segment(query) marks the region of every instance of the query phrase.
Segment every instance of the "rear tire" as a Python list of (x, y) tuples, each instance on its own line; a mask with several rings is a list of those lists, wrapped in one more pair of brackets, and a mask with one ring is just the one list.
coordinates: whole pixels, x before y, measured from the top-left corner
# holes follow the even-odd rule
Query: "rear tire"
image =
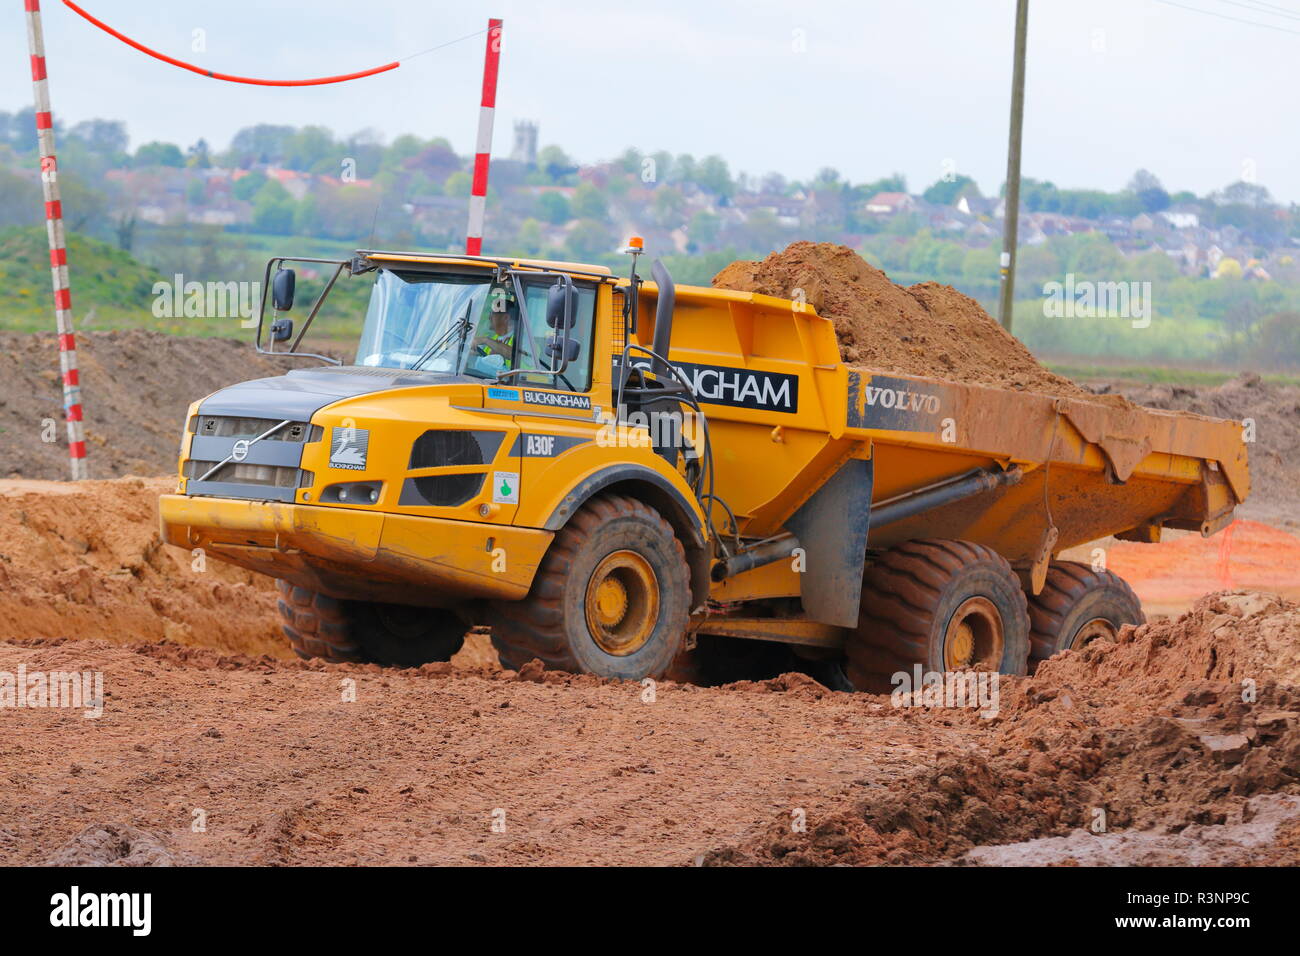
[(689, 615), (690, 585), (685, 553), (668, 522), (655, 510), (635, 499), (614, 494), (597, 497), (582, 506), (556, 535), (538, 570), (528, 595), (520, 601), (495, 603), (490, 635), (504, 667), (517, 670), (534, 657), (551, 669), (629, 680), (664, 676), (680, 653)]
[(1140, 625), (1146, 621), (1139, 600), (1128, 583), (1109, 570), (1096, 571), (1086, 564), (1074, 562), (1053, 562), (1049, 567), (1044, 588), (1038, 595), (1029, 597), (1028, 604), (1031, 623), (1030, 642), (1030, 662), (1033, 667), (1063, 650), (1080, 648), (1090, 641), (1098, 639), (1114, 641), (1124, 624)]
[(469, 627), (449, 610), (336, 599), (280, 580), (278, 608), (283, 621), (282, 630), (298, 657), (336, 662), (368, 662), (397, 667), (417, 667), (427, 663), (448, 661), (462, 646)]
[(918, 663), (926, 673), (978, 669), (1016, 675), (1027, 673), (1029, 621), (1025, 594), (1008, 562), (990, 548), (958, 540), (921, 540), (905, 542), (885, 553), (866, 569), (857, 631), (846, 644), (847, 677), (857, 690), (888, 694), (893, 688), (892, 675), (901, 671), (910, 676)]

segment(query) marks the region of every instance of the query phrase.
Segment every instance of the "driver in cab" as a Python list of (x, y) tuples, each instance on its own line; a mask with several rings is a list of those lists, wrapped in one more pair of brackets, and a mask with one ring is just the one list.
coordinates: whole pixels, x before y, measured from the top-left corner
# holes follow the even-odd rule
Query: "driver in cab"
[(518, 308), (512, 299), (503, 298), (494, 301), (486, 322), (481, 324), (472, 344), (473, 354), (479, 365), (493, 368), (498, 371), (510, 370), (512, 364), (515, 339), (518, 323)]

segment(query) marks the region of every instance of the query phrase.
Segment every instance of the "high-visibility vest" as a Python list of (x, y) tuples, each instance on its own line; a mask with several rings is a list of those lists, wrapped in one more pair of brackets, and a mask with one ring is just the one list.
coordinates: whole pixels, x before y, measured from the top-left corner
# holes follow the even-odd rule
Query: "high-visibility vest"
[[(514, 331), (504, 334), (498, 334), (493, 331), (489, 331), (486, 336), (495, 341), (499, 341), (508, 346), (513, 347)], [(485, 347), (480, 345), (480, 352), (484, 357), (492, 353)], [(509, 358), (505, 358), (506, 368), (510, 367), (511, 361)]]

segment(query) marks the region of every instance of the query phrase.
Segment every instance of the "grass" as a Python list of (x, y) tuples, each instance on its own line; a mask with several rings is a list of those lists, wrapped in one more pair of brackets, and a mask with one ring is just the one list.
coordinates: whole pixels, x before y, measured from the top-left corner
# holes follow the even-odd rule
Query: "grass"
[[(1133, 365), (1121, 364), (1097, 364), (1081, 365), (1066, 361), (1046, 361), (1047, 367), (1054, 372), (1077, 381), (1100, 380), (1155, 384), (1176, 384), (1194, 386), (1215, 386), (1220, 385), (1240, 375), (1240, 371), (1212, 370), (1171, 366)], [(1300, 386), (1300, 375), (1280, 373), (1265, 373), (1260, 376), (1262, 380), (1271, 384)]]
[[(265, 260), (278, 253), (320, 258), (349, 258), (353, 250), (349, 243), (267, 236), (231, 235), (230, 244), (239, 257), (257, 265), (238, 269), (224, 262), (215, 275), (196, 276), (194, 268), (150, 266), (110, 243), (74, 233), (67, 236), (74, 328), (80, 330), (142, 329), (164, 334), (252, 339), (253, 331), (242, 327), (239, 317), (195, 317), (155, 315), (155, 283), (173, 283), (175, 272), (181, 272), (186, 280), (207, 279), (224, 282), (234, 277), (260, 284)], [(0, 229), (0, 330), (27, 332), (53, 332), (55, 323), (47, 237), (43, 227)], [(369, 281), (343, 277), (339, 281), (312, 328), (334, 338), (355, 340), (364, 318)], [(300, 323), (325, 283), (326, 275), (312, 276), (310, 266), (299, 266), (298, 304), (292, 316)], [(147, 258), (158, 260), (158, 245), (144, 242)]]

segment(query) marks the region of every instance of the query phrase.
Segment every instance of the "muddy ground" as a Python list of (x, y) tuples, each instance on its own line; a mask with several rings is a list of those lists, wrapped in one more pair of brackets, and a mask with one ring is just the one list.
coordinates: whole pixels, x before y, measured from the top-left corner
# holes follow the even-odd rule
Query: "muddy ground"
[[(0, 706), (0, 863), (237, 864), (469, 863), (755, 864), (1300, 863), (1300, 606), (1248, 590), (1202, 599), (1187, 614), (1124, 632), (1122, 643), (1054, 659), (1031, 678), (1002, 681), (996, 714), (927, 706), (895, 708), (889, 697), (833, 693), (800, 674), (706, 689), (663, 682), (654, 687), (497, 666), (481, 633), (451, 663), (404, 671), (292, 661), (279, 637), (268, 582), (158, 543), (154, 502), (170, 481), (129, 479), (73, 485), (57, 482), (0, 482), (0, 704), (7, 675), (93, 670), (103, 677), (103, 716), (66, 708)], [(1246, 588), (1265, 568), (1229, 557), (1229, 570)], [(1179, 578), (1154, 566), (1138, 592)], [(1242, 524), (1239, 556), (1262, 533)], [(1111, 566), (1123, 563), (1125, 545), (1115, 546)]]

